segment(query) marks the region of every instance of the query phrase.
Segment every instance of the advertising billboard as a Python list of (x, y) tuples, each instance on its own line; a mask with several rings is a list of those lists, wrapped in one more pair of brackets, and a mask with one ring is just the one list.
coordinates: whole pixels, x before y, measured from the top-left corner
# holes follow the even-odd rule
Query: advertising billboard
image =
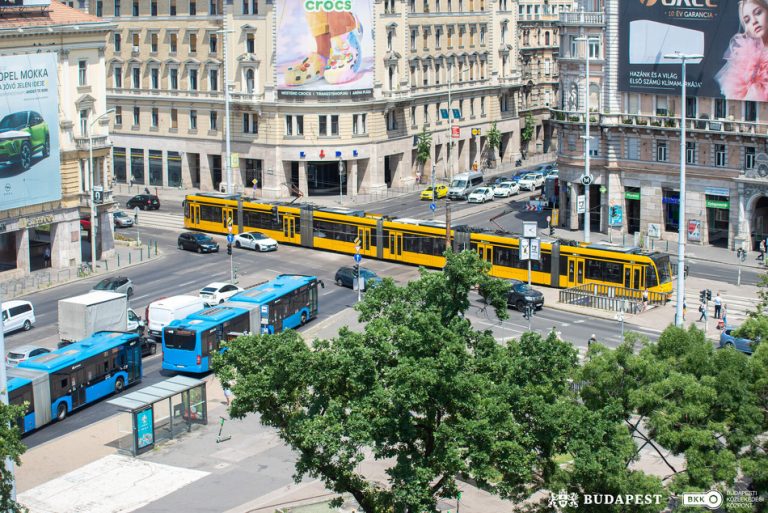
[(303, 0), (299, 2), (277, 0), (276, 5), (278, 22), (276, 55), (277, 61), (276, 67), (278, 96), (285, 98), (308, 97), (364, 97), (372, 95), (374, 78), (373, 0)]
[(56, 53), (39, 53), (31, 55), (0, 56), (0, 209), (4, 210), (61, 199), (57, 71)]
[(679, 61), (663, 57), (676, 52), (702, 55), (703, 59), (687, 61), (686, 74), (687, 93), (692, 96), (723, 97), (740, 100), (768, 101), (768, 28), (763, 1), (713, 0), (627, 0), (619, 3), (619, 89), (628, 92), (663, 94), (680, 94), (681, 66)]

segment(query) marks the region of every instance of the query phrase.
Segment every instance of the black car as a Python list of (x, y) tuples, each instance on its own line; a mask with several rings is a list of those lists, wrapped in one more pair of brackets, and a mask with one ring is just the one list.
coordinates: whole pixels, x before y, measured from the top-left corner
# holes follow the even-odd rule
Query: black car
[[(343, 266), (338, 269), (335, 275), (335, 283), (339, 286), (343, 286), (353, 288), (354, 286), (354, 268), (351, 266)], [(369, 288), (376, 283), (381, 282), (381, 279), (375, 272), (361, 266), (359, 269), (360, 275), (364, 278), (363, 291)]]
[(524, 311), (527, 304), (531, 304), (537, 309), (542, 308), (544, 303), (544, 297), (541, 292), (530, 287), (527, 283), (517, 280), (509, 280), (511, 287), (508, 293), (507, 301), (508, 307), (513, 307), (519, 311)]
[(140, 194), (135, 196), (128, 200), (126, 204), (126, 208), (132, 209), (137, 207), (141, 210), (152, 210), (150, 209), (158, 210), (160, 207), (160, 203), (159, 199), (156, 195), (144, 194)]
[(200, 233), (185, 232), (179, 235), (177, 243), (179, 249), (195, 251), (199, 253), (210, 252), (219, 252), (219, 245), (208, 235)]
[(142, 357), (156, 354), (157, 350), (157, 342), (151, 337), (146, 336), (142, 336), (140, 339)]

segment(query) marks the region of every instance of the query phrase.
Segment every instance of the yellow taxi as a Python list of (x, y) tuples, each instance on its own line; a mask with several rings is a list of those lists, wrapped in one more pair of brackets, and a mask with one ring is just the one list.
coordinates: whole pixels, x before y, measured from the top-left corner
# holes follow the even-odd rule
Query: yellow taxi
[[(437, 199), (446, 197), (448, 192), (448, 186), (444, 185), (438, 185), (435, 187), (436, 195)], [(423, 200), (431, 200), (435, 199), (433, 192), (432, 187), (428, 187), (423, 191), (421, 192), (420, 199)]]

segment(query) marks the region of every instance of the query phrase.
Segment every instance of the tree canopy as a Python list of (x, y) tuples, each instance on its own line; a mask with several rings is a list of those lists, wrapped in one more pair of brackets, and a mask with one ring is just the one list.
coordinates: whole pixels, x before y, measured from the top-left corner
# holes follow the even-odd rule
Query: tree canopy
[(21, 464), (20, 456), (26, 451), (26, 447), (21, 441), (21, 433), (16, 421), (24, 414), (25, 407), (17, 405), (10, 405), (0, 402), (0, 511), (12, 513), (26, 512), (25, 508), (12, 499), (12, 475), (4, 470), (3, 464), (7, 459), (13, 462), (17, 466)]

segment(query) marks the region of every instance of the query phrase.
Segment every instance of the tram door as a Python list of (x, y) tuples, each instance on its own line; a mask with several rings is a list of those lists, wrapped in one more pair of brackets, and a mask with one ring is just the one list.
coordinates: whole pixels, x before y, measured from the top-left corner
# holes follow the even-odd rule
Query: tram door
[(584, 274), (585, 262), (583, 258), (573, 257), (568, 257), (568, 268), (567, 283), (568, 287), (572, 287), (580, 285), (584, 283)]
[(233, 232), (235, 231), (234, 227), (236, 226), (234, 222), (235, 218), (233, 208), (223, 207), (222, 212), (223, 216), (222, 217), (223, 228), (226, 232), (229, 227), (233, 227)]
[(190, 206), (190, 220), (193, 226), (196, 227), (199, 225), (200, 219), (200, 207), (201, 206), (194, 204)]
[(371, 246), (371, 228), (366, 226), (367, 227), (358, 227), (358, 236), (360, 248), (360, 253), (364, 255), (371, 256), (375, 256), (375, 244), (373, 248)]
[(493, 245), (484, 243), (479, 243), (477, 246), (477, 251), (480, 258), (492, 264), (493, 264)]
[(644, 289), (645, 285), (643, 273), (643, 266), (638, 265), (626, 264), (624, 270), (624, 287), (630, 289)]
[(296, 218), (290, 215), (283, 215), (282, 217), (283, 235), (286, 241), (298, 242), (294, 240), (296, 236), (295, 224)]
[(403, 234), (396, 232), (390, 232), (389, 237), (389, 250), (390, 258), (397, 259), (402, 255), (402, 244)]

